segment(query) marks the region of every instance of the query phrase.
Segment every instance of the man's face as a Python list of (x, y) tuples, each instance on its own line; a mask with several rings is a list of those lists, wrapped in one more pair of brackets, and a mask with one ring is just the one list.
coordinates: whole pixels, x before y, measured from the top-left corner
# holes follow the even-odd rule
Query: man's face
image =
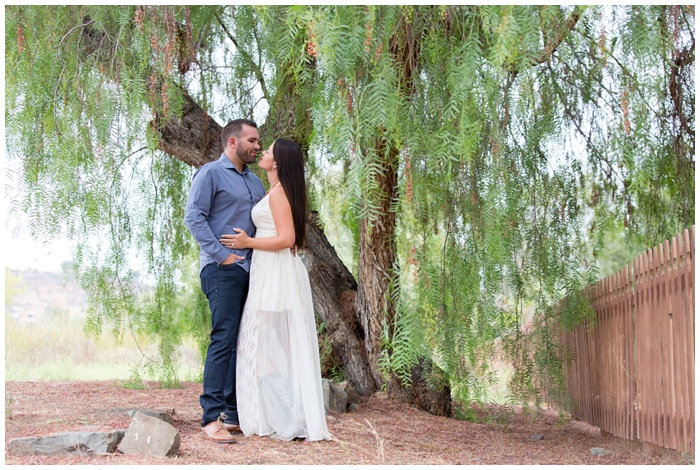
[(258, 130), (254, 127), (243, 124), (240, 135), (236, 140), (236, 155), (243, 163), (248, 164), (254, 163), (256, 158), (257, 153), (260, 149), (259, 140), (259, 135)]

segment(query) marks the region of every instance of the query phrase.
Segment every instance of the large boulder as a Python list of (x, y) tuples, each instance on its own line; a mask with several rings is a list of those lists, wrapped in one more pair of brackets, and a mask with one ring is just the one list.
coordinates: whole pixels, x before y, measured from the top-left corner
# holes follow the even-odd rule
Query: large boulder
[(177, 430), (170, 424), (160, 419), (140, 412), (136, 412), (127, 431), (118, 447), (119, 451), (125, 454), (142, 454), (156, 456), (171, 456), (175, 454), (179, 451), (180, 443), (180, 436)]
[(116, 430), (109, 432), (75, 432), (59, 433), (48, 436), (38, 437), (28, 437), (12, 439), (9, 443), (8, 451), (16, 455), (48, 455), (97, 454), (114, 452), (124, 436), (124, 430)]

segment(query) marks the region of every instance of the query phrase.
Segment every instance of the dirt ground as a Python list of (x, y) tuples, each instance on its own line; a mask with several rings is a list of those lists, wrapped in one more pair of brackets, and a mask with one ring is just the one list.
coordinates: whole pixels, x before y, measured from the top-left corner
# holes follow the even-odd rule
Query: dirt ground
[[(236, 444), (218, 444), (207, 440), (200, 428), (200, 409), (198, 399), (201, 383), (185, 383), (181, 389), (162, 389), (155, 383), (146, 383), (147, 389), (128, 389), (115, 382), (7, 382), (5, 392), (5, 464), (67, 464), (114, 465), (137, 464), (180, 464), (345, 465), (368, 464), (372, 465), (549, 464), (619, 464), (626, 465), (649, 464), (694, 464), (694, 456), (663, 449), (650, 458), (643, 454), (641, 444), (614, 437), (602, 437), (598, 429), (574, 420), (559, 424), (554, 413), (546, 413), (535, 421), (512, 410), (496, 410), (485, 418), (483, 424), (435, 416), (387, 399), (380, 393), (363, 400), (359, 412), (329, 415), (328, 427), (335, 440), (328, 442), (282, 442), (260, 437), (239, 437)], [(94, 430), (106, 431), (128, 427), (130, 419), (126, 412), (135, 408), (145, 408), (157, 411), (169, 411), (182, 440), (178, 456), (163, 458), (117, 454), (74, 456), (15, 456), (7, 452), (9, 440), (17, 437), (44, 436), (59, 432)], [(599, 446), (614, 453), (608, 456), (593, 456), (589, 449)], [(543, 436), (538, 440), (531, 439), (537, 433)]]

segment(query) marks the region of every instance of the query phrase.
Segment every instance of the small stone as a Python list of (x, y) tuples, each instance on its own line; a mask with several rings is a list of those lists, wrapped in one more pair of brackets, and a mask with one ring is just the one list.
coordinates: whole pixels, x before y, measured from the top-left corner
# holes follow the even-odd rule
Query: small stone
[(347, 403), (347, 395), (341, 387), (328, 379), (322, 379), (322, 388), (325, 411), (327, 415), (331, 411), (339, 413), (343, 413), (346, 411)]
[(333, 383), (331, 383), (331, 388), (335, 396), (336, 406), (337, 411), (341, 412), (345, 412), (347, 407), (347, 394), (343, 386)]
[(543, 439), (543, 435), (541, 434), (535, 434), (530, 437), (530, 440), (536, 441), (537, 440), (541, 440)]
[(614, 453), (610, 451), (603, 448), (595, 447), (597, 448), (591, 448), (590, 451), (593, 455), (598, 456), (604, 456), (611, 455)]
[(346, 384), (345, 389), (347, 395), (347, 399), (348, 405), (354, 404), (359, 405), (361, 400), (361, 398), (359, 394), (352, 386)]

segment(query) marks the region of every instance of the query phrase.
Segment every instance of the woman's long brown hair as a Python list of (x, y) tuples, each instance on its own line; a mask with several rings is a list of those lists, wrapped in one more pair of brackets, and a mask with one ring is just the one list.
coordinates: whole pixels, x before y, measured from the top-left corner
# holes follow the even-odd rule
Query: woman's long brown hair
[(303, 154), (300, 146), (296, 142), (286, 139), (280, 138), (275, 141), (273, 148), (273, 158), (277, 165), (277, 175), (291, 206), (294, 229), (295, 229), (295, 244), (299, 249), (303, 246), (305, 239), (305, 232), (306, 212), (307, 204)]

